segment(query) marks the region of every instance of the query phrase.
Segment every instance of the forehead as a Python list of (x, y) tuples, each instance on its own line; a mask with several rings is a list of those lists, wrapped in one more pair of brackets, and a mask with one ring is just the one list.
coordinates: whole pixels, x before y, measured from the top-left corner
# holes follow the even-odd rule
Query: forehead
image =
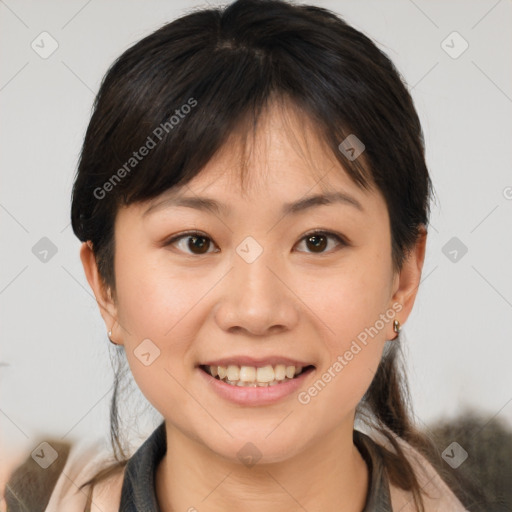
[[(343, 167), (325, 140), (321, 137), (319, 127), (307, 116), (293, 105), (278, 102), (261, 113), (255, 125), (252, 120), (241, 122), (231, 133), (224, 144), (203, 168), (187, 184), (172, 187), (153, 199), (131, 206), (146, 219), (152, 217), (155, 211), (162, 211), (165, 207), (184, 206), (223, 216), (252, 214), (265, 215), (283, 215), (294, 212), (295, 204), (313, 199), (313, 204), (351, 204), (357, 207), (364, 215), (379, 216), (388, 213), (384, 199), (370, 180), (368, 190), (358, 186)], [(321, 195), (342, 196), (331, 201), (316, 197)], [(296, 211), (308, 209), (303, 204), (298, 206)], [(355, 207), (348, 215), (357, 214)]]
[(315, 192), (331, 192), (340, 185), (361, 195), (362, 189), (352, 179), (335, 156), (332, 149), (322, 137), (319, 126), (295, 105), (285, 101), (273, 102), (258, 118), (256, 126), (250, 118), (244, 120), (233, 130), (224, 144), (196, 176), (184, 187), (168, 190), (169, 194), (191, 189), (197, 191), (214, 190), (220, 194), (235, 193), (245, 197), (252, 193), (256, 195), (266, 190), (285, 187), (288, 191), (310, 189), (316, 188)]

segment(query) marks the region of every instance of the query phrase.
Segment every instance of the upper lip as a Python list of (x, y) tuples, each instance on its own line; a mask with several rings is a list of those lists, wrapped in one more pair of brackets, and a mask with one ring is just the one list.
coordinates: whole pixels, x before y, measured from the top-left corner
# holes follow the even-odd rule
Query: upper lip
[(299, 366), (303, 367), (310, 366), (311, 363), (276, 355), (263, 358), (256, 358), (249, 356), (240, 355), (211, 360), (200, 364), (204, 366), (224, 366), (226, 367), (230, 365), (257, 367), (261, 367), (269, 365), (274, 366), (278, 364), (283, 364), (287, 366)]

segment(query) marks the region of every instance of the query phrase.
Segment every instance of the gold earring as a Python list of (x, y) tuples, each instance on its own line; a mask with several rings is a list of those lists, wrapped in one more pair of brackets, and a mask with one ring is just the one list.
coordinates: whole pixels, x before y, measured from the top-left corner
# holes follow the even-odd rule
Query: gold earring
[(119, 345), (111, 339), (112, 333), (112, 332), (110, 329), (108, 332), (108, 337), (110, 342), (115, 345)]
[(399, 333), (401, 329), (401, 325), (399, 321), (398, 320), (394, 320), (393, 325), (394, 332)]

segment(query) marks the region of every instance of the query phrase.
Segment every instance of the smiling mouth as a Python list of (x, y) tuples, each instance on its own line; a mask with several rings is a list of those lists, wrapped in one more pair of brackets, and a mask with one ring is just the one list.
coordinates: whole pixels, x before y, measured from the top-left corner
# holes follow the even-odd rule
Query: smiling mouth
[(261, 387), (274, 386), (294, 379), (301, 375), (314, 369), (314, 365), (302, 366), (285, 365), (279, 364), (277, 365), (269, 365), (261, 367), (243, 366), (230, 365), (228, 366), (220, 366), (200, 365), (199, 368), (203, 371), (216, 379), (233, 386), (248, 387)]

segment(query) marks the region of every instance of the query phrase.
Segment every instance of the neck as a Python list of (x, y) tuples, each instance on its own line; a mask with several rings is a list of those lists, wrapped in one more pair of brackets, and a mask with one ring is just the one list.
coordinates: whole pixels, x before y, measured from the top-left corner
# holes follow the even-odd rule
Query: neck
[(162, 512), (188, 511), (215, 512), (240, 509), (246, 512), (277, 512), (288, 511), (361, 512), (365, 504), (369, 480), (367, 465), (354, 444), (352, 436), (353, 422), (327, 435), (291, 459), (275, 463), (259, 464), (248, 467), (220, 456), (198, 442), (187, 437), (166, 421), (167, 451), (156, 471), (156, 494)]

